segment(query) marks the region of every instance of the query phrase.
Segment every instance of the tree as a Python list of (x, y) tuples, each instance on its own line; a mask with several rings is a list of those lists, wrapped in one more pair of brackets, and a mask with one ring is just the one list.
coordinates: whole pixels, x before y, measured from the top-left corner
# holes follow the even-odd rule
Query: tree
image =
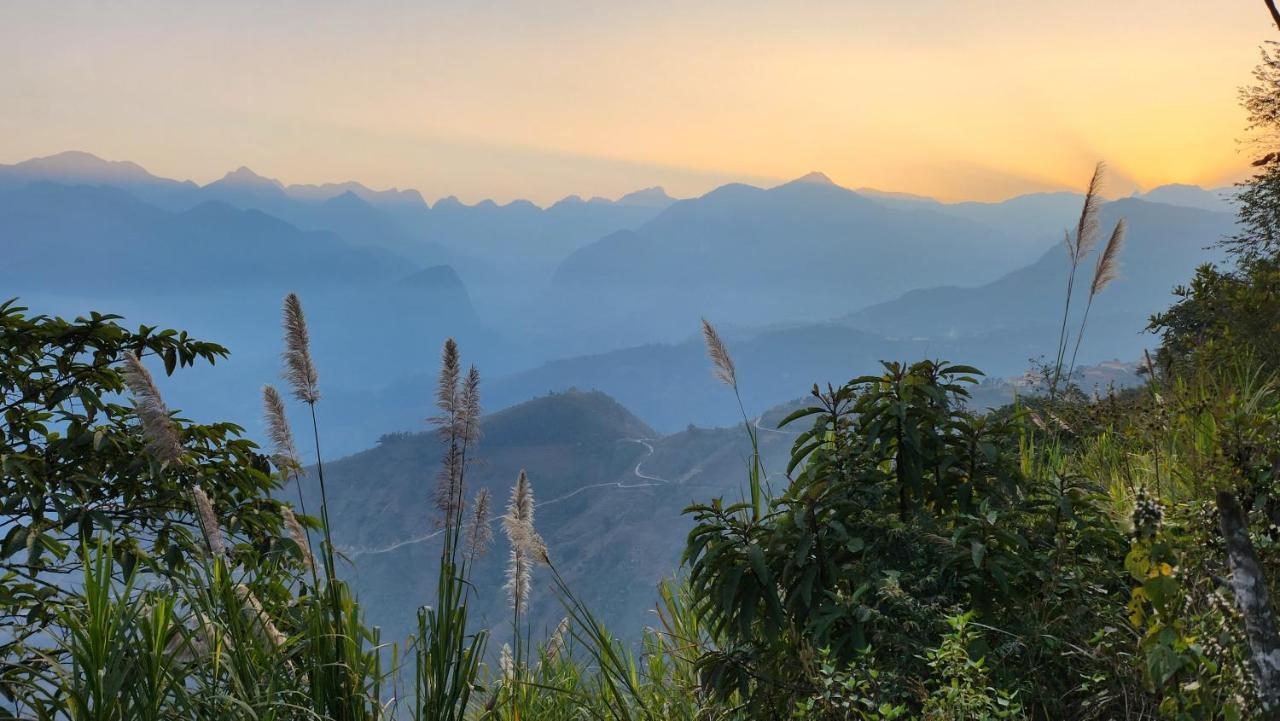
[(240, 437), (241, 429), (232, 423), (201, 425), (174, 418), (180, 461), (158, 461), (141, 429), (136, 406), (121, 398), (126, 385), (119, 366), (128, 354), (160, 362), (167, 374), (202, 360), (212, 363), (228, 354), (222, 346), (189, 338), (186, 333), (143, 326), (133, 332), (118, 324), (119, 316), (96, 314), (71, 320), (29, 314), (13, 300), (0, 303), (0, 509), (0, 626), (5, 664), (0, 693), (24, 681), (24, 660), (34, 659), (27, 644), (59, 616), (74, 592), (70, 574), (77, 574), (88, 551), (106, 541), (125, 575), (139, 568), (161, 575), (179, 571), (206, 552), (196, 524), (191, 490), (197, 485), (206, 489), (219, 518), (227, 519), (235, 541), (228, 553), (247, 564), (255, 564), (279, 550), (280, 506), (269, 494), (280, 484), (254, 443)]

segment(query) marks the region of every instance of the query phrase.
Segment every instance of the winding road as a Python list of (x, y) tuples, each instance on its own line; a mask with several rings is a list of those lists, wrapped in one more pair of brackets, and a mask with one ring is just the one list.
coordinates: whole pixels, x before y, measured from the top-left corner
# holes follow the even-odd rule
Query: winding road
[[(633, 489), (660, 486), (673, 484), (670, 480), (648, 474), (642, 470), (642, 463), (656, 452), (649, 438), (625, 438), (621, 442), (637, 443), (644, 446), (646, 451), (632, 469), (632, 474), (641, 482), (633, 483), (622, 481), (585, 485), (561, 496), (535, 503), (535, 508), (551, 505), (568, 499), (588, 490), (603, 488)], [(367, 549), (343, 549), (344, 555), (351, 559), (366, 555), (385, 554), (406, 546), (427, 541), (440, 535), (443, 531), (438, 529), (429, 533), (407, 539), (382, 547)], [(490, 523), (501, 518), (501, 515), (490, 516)]]

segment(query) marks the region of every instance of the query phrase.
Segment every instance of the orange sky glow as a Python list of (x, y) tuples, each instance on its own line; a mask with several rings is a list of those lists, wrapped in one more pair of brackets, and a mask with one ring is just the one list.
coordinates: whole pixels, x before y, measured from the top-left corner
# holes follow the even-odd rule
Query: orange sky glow
[(303, 2), (257, 3), (3, 3), (0, 14), (0, 163), (72, 149), (138, 162), (159, 175), (207, 182), (242, 164), (290, 184), (356, 179), (373, 187), (414, 187), (430, 200), (452, 194), (466, 200), (527, 198), (544, 204), (569, 194), (613, 196), (659, 184), (675, 196), (691, 196), (732, 180), (767, 185), (819, 169), (849, 188), (866, 186), (951, 199), (999, 199), (1020, 193), (1080, 186), (1096, 159), (1107, 160), (1112, 195), (1172, 182), (1222, 186), (1248, 174), (1237, 88), (1249, 81), (1261, 41), (1280, 38), (1260, 0), (1014, 0), (637, 3), (392, 2)]

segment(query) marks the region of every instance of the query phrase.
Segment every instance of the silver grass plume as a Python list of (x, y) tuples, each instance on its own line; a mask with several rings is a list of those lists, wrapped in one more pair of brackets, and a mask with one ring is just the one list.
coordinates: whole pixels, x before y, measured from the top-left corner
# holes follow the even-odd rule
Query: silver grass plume
[(297, 295), (291, 292), (284, 300), (283, 320), (286, 348), (283, 358), (285, 364), (284, 377), (293, 388), (295, 397), (312, 405), (321, 398), (318, 389), (318, 374), (311, 356), (309, 335), (301, 303)]
[(710, 322), (702, 318), (702, 330), (708, 356), (713, 363), (713, 375), (736, 392), (738, 388), (734, 363), (716, 329)]
[(149, 450), (154, 457), (163, 462), (176, 463), (180, 458), (182, 450), (178, 432), (165, 403), (149, 372), (133, 352), (124, 351), (124, 365), (121, 371), (123, 379), (133, 398), (136, 412), (140, 420)]
[(307, 535), (292, 510), (292, 509), (285, 505), (282, 509), (282, 517), (293, 541), (298, 545), (302, 552), (304, 562), (308, 568), (315, 569), (314, 559)]
[(226, 551), (221, 529), (209, 498), (199, 485), (193, 487), (192, 494), (197, 513), (197, 518), (210, 551), (214, 557), (224, 556)]
[(449, 528), (461, 511), (462, 453), (462, 443), (460, 418), (463, 413), (460, 386), (461, 373), (458, 349), (455, 341), (451, 337), (444, 343), (436, 392), (436, 404), (440, 414), (428, 420), (441, 426), (441, 437), (446, 447), (435, 491), (435, 504), (443, 515), (442, 524)]
[(471, 365), (462, 386), (459, 415), (462, 427), (460, 435), (466, 442), (474, 442), (479, 440), (481, 436), (479, 424), (482, 413), (480, 402), (479, 389), (480, 376), (475, 366)]
[(278, 649), (284, 645), (286, 639), (272, 621), (259, 601), (249, 588), (243, 584), (237, 584), (234, 589), (242, 604), (242, 613), (249, 620), (256, 635), (263, 641), (273, 648)]
[(1097, 262), (1090, 291), (1090, 296), (1096, 295), (1117, 277), (1119, 253), (1123, 245), (1126, 229), (1126, 221), (1122, 218), (1117, 223)]
[(1076, 230), (1076, 234), (1073, 243), (1069, 238), (1069, 247), (1072, 253), (1074, 263), (1079, 263), (1092, 249), (1096, 243), (1098, 224), (1098, 211), (1102, 201), (1100, 194), (1103, 174), (1105, 169), (1105, 164), (1100, 162), (1096, 165), (1087, 190)]
[(526, 473), (522, 469), (513, 490), (507, 516), (503, 516), (503, 524), (510, 546), (510, 553), (505, 586), (512, 606), (518, 613), (527, 602), (530, 593), (531, 581), (531, 563), (525, 551), (528, 523), (521, 515), (521, 509), (527, 505), (531, 509), (532, 503), (525, 500), (530, 497)]
[(501, 675), (504, 683), (510, 683), (514, 677), (514, 661), (510, 644), (504, 643), (500, 653), (499, 664)]
[(534, 529), (534, 503), (531, 485), (525, 471), (521, 470), (513, 490), (507, 513), (503, 518), (503, 525), (511, 547), (506, 587), (513, 607), (518, 611), (526, 605), (530, 592), (532, 567), (534, 562), (549, 563), (546, 545)]
[(278, 468), (286, 473), (293, 472), (300, 474), (304, 471), (286, 415), (284, 403), (280, 394), (272, 385), (264, 385), (262, 389), (264, 413), (269, 437), (274, 449), (272, 460)]
[(444, 426), (455, 422), (459, 411), (459, 386), (461, 375), (458, 347), (454, 339), (450, 338), (445, 341), (442, 351), (441, 366), (437, 382), (436, 397), (436, 403), (441, 415), (432, 418), (431, 421)]
[(468, 554), (472, 559), (484, 556), (493, 540), (493, 530), (489, 518), (491, 501), (488, 489), (482, 488), (477, 492), (468, 521), (466, 535)]
[(569, 618), (565, 617), (560, 622), (556, 629), (550, 638), (545, 648), (544, 659), (548, 662), (555, 660), (559, 654), (563, 647), (565, 637), (569, 631)]

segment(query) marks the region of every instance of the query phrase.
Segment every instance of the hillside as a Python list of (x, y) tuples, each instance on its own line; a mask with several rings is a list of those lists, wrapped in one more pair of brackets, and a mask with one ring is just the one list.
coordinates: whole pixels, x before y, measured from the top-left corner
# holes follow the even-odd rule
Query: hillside
[[(468, 494), (484, 486), (493, 494), (495, 516), (502, 512), (519, 469), (527, 469), (537, 500), (537, 524), (561, 570), (576, 590), (620, 633), (633, 634), (647, 621), (657, 583), (677, 567), (689, 524), (680, 512), (688, 503), (721, 495), (735, 497), (745, 481), (745, 461), (751, 451), (740, 429), (695, 429), (660, 437), (619, 403), (600, 392), (571, 391), (541, 397), (485, 417), (476, 463), (469, 472)], [(431, 500), (442, 449), (438, 435), (425, 432), (387, 435), (374, 448), (325, 465), (335, 540), (354, 565), (350, 570), (372, 622), (383, 626), (385, 638), (400, 638), (409, 632), (416, 606), (431, 597), (439, 548), (435, 525), (439, 515)], [(476, 569), (479, 616), (501, 640), (508, 635), (506, 601), (501, 587), (508, 549), (496, 522), (497, 542)], [(536, 627), (556, 625), (562, 612), (547, 588), (545, 572), (536, 581), (532, 610)], [(776, 472), (785, 462), (790, 435), (762, 430), (769, 467)], [(318, 502), (313, 475), (304, 482), (309, 507)], [(289, 487), (282, 497), (295, 496)], [(727, 394), (720, 401), (733, 405)]]

